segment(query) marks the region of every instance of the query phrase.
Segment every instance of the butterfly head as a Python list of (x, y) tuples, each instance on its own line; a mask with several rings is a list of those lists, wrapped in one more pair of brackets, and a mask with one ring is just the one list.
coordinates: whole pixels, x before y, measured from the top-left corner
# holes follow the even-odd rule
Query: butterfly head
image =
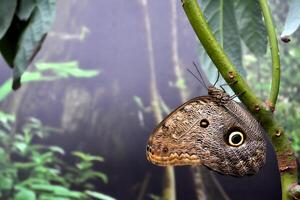
[(230, 95), (225, 92), (224, 90), (217, 88), (214, 86), (208, 86), (208, 94), (214, 98), (216, 102), (218, 102), (222, 104), (223, 104), (227, 103), (230, 99)]

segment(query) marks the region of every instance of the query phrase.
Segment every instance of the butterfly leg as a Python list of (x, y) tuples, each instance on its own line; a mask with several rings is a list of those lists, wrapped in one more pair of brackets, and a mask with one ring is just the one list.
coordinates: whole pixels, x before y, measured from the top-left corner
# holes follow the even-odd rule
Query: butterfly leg
[(227, 85), (229, 86), (233, 85), (238, 82), (236, 79), (235, 81), (228, 83), (221, 84), (220, 87), (224, 92), (226, 92), (224, 88), (224, 86), (228, 86)]
[(234, 100), (233, 99), (242, 95), (247, 91), (243, 91), (243, 92), (238, 93), (240, 94), (235, 94), (230, 97), (230, 100)]

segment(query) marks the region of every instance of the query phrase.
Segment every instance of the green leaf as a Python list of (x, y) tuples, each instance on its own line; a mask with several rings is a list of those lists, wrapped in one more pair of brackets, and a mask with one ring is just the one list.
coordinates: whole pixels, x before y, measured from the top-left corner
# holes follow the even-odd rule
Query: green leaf
[(79, 177), (78, 177), (77, 181), (81, 183), (84, 183), (91, 179), (100, 178), (104, 183), (108, 183), (108, 176), (107, 178), (106, 174), (99, 172), (91, 171), (87, 171), (85, 172)]
[(24, 189), (20, 191), (15, 195), (14, 200), (35, 200), (36, 198), (36, 196), (34, 192), (30, 190), (26, 190)]
[(32, 17), (30, 17), (30, 21), (28, 25), (22, 34), (18, 43), (18, 46), (15, 58), (13, 64), (14, 68), (13, 69), (13, 73), (14, 81), (21, 77), (24, 72), (39, 50), (46, 35), (46, 34), (50, 29), (53, 19), (54, 21), (56, 1), (54, 0), (40, 0), (36, 1), (37, 5), (33, 12)]
[(4, 149), (0, 147), (0, 162), (6, 162), (7, 160), (7, 154)]
[(14, 166), (19, 169), (31, 169), (37, 165), (36, 163), (32, 162), (14, 162)]
[(58, 76), (67, 78), (68, 77), (87, 78), (93, 77), (98, 75), (101, 72), (98, 70), (90, 70), (80, 69), (79, 65), (77, 61), (69, 61), (71, 62), (52, 63), (37, 63), (36, 66), (38, 70), (42, 72), (47, 70), (52, 72)]
[(21, 20), (28, 20), (34, 9), (36, 5), (35, 0), (20, 0), (19, 3), (18, 9), (16, 15), (17, 13), (18, 18)]
[(300, 24), (300, 11), (299, 13), (300, 7), (300, 1), (298, 0), (291, 0), (289, 7), (289, 11), (286, 20), (285, 25), (283, 31), (281, 35), (281, 38), (285, 38), (291, 36), (298, 28)]
[(72, 153), (75, 157), (76, 156), (85, 161), (89, 161), (88, 162), (92, 161), (96, 161), (103, 162), (104, 160), (104, 158), (100, 156), (95, 156), (79, 151), (75, 151)]
[(77, 163), (76, 166), (79, 170), (84, 170), (92, 168), (93, 165), (92, 162), (88, 161), (82, 161), (84, 162)]
[(94, 198), (102, 200), (116, 200), (116, 199), (112, 197), (105, 194), (93, 191), (90, 191), (88, 190), (84, 192), (86, 193), (86, 194)]
[(239, 32), (243, 40), (250, 51), (258, 57), (261, 57), (266, 54), (268, 41), (267, 38), (267, 33), (262, 18), (262, 16), (259, 4), (257, 0), (236, 0), (235, 6), (237, 22), (238, 22)]
[(28, 147), (26, 143), (19, 142), (15, 142), (14, 145), (15, 148), (16, 146), (16, 150), (17, 149), (23, 154), (26, 152), (27, 148)]
[(2, 38), (7, 31), (10, 26), (13, 19), (14, 14), (17, 4), (17, 0), (3, 0), (5, 1), (1, 1), (0, 6), (0, 39)]
[[(80, 78), (88, 78), (93, 77), (99, 74), (101, 72), (98, 70), (90, 70), (80, 69), (77, 61), (69, 61), (71, 62), (53, 63), (37, 63), (36, 66), (37, 70), (35, 71), (29, 72), (25, 72), (22, 76), (22, 83), (25, 83), (39, 81), (51, 81), (63, 78), (75, 77)], [(10, 79), (6, 81), (0, 86), (0, 102), (4, 100), (12, 91), (11, 87), (12, 83), (12, 79)], [(49, 73), (51, 73), (54, 75), (49, 75)]]
[[(233, 0), (201, 0), (200, 3), (205, 16), (216, 38), (227, 54), (240, 73), (244, 75), (246, 74), (242, 63), (242, 55), (241, 44), (236, 21), (235, 12), (233, 4)], [(216, 68), (202, 46), (201, 44), (200, 53), (200, 63), (208, 78), (211, 83), (215, 82), (218, 73)], [(224, 80), (221, 80), (219, 84), (224, 83)]]
[(12, 115), (8, 113), (2, 112), (0, 110), (0, 121), (3, 127), (7, 129), (7, 130), (11, 130), (12, 123), (16, 122), (15, 121), (15, 116)]
[(58, 153), (62, 155), (66, 154), (65, 153), (64, 149), (60, 148), (62, 147), (55, 146), (51, 146), (47, 148), (50, 148), (48, 149), (54, 152)]
[(46, 194), (42, 194), (39, 199), (40, 200), (74, 200), (70, 198), (60, 197), (53, 195)]
[(50, 192), (55, 193), (53, 194), (58, 195), (62, 197), (70, 197), (74, 198), (79, 199), (82, 197), (82, 193), (80, 192), (72, 191), (65, 187), (56, 185), (32, 185), (31, 188), (35, 190)]
[(0, 190), (10, 190), (13, 186), (13, 179), (10, 177), (1, 176), (0, 179)]

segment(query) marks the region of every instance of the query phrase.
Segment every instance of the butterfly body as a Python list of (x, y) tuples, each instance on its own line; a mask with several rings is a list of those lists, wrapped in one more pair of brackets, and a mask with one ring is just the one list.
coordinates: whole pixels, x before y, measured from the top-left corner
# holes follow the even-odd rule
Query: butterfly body
[(228, 94), (222, 90), (211, 86), (208, 90), (208, 96), (201, 96), (190, 100), (176, 109), (163, 120), (153, 132), (149, 139), (147, 147), (147, 156), (148, 160), (155, 164), (163, 166), (172, 165), (203, 165), (213, 170), (226, 175), (241, 176), (248, 174), (254, 174), (261, 168), (265, 161), (266, 153), (266, 144), (263, 135), (263, 129), (252, 115), (240, 104), (232, 100)]

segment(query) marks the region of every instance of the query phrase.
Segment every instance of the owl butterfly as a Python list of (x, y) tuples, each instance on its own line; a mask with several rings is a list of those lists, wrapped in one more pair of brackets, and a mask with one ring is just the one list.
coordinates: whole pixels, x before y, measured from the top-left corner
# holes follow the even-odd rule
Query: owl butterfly
[(255, 174), (264, 164), (266, 157), (266, 143), (263, 136), (264, 131), (256, 119), (239, 103), (235, 102), (225, 91), (209, 85), (208, 90), (208, 96), (200, 96), (190, 100), (180, 106), (167, 116), (157, 127), (150, 136), (146, 150), (147, 159), (154, 164), (162, 166), (173, 165), (203, 165), (222, 174), (235, 176), (239, 176)]

